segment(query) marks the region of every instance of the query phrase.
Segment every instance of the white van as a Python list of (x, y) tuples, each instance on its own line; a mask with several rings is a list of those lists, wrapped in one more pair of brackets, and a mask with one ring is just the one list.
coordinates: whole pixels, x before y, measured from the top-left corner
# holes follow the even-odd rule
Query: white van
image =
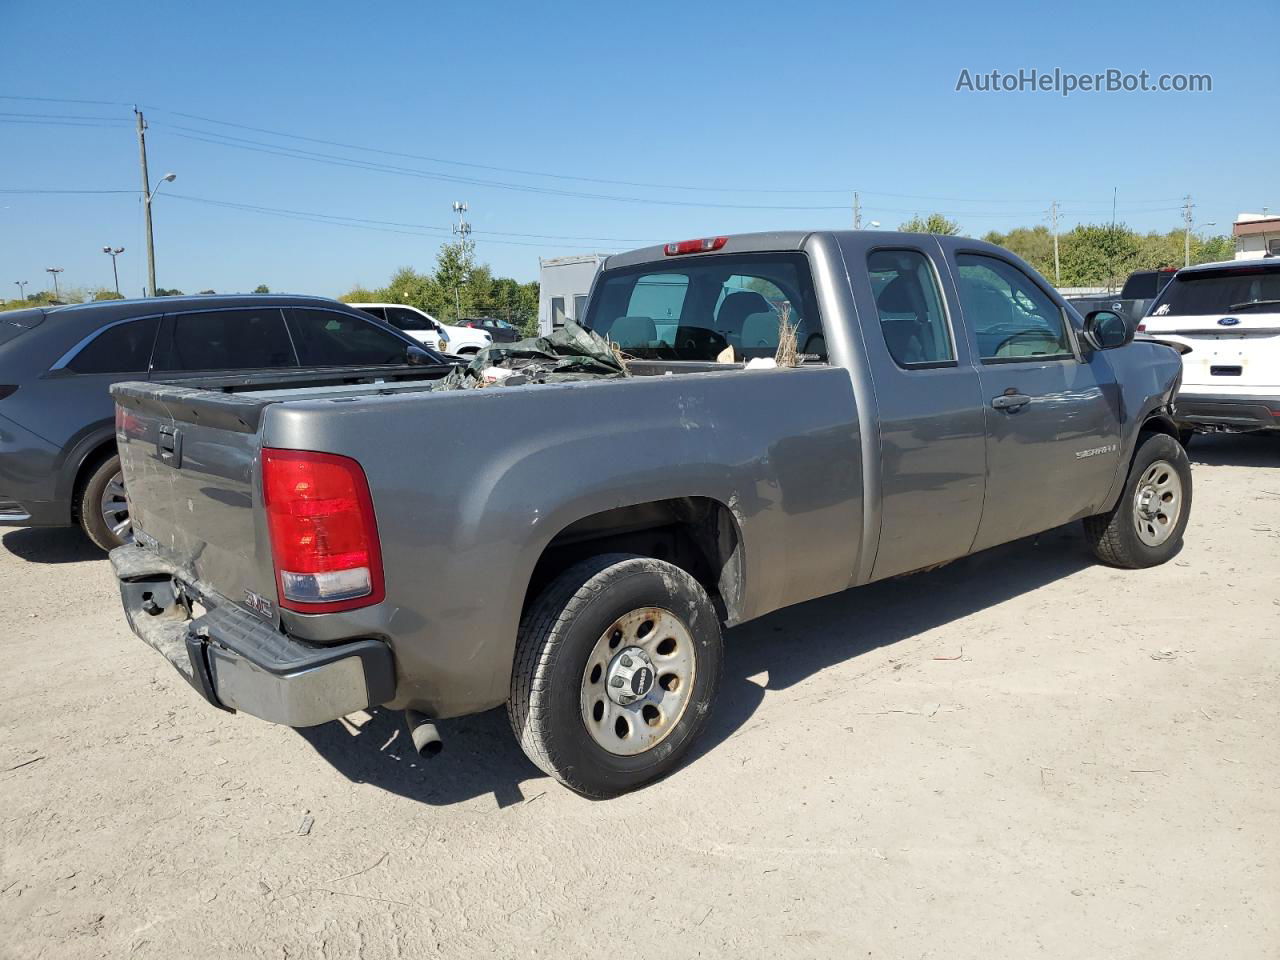
[(1137, 335), (1172, 342), (1190, 350), (1183, 355), (1184, 372), (1176, 406), (1180, 423), (1201, 432), (1280, 430), (1280, 256), (1263, 259), (1202, 264), (1179, 270), (1172, 281), (1163, 289), (1139, 325)]

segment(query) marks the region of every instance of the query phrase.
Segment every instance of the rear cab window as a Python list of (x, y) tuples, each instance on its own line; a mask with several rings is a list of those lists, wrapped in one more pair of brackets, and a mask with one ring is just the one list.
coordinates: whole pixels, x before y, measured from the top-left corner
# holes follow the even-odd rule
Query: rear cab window
[(897, 365), (905, 369), (917, 369), (953, 365), (956, 361), (951, 329), (946, 316), (937, 277), (930, 260), (920, 251), (909, 249), (879, 249), (871, 252), (866, 260), (882, 334), (889, 352)]
[(623, 351), (640, 360), (715, 362), (731, 347), (735, 362), (776, 355), (781, 324), (784, 320), (796, 329), (798, 348), (804, 362), (827, 362), (827, 351), (807, 259), (801, 252), (780, 252), (688, 257), (609, 270), (600, 276), (588, 303), (583, 325), (620, 346)]

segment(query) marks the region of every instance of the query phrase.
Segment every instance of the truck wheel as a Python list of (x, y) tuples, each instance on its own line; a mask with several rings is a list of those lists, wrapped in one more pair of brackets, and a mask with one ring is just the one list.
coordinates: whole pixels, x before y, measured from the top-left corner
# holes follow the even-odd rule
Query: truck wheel
[(119, 457), (113, 454), (91, 471), (81, 489), (77, 505), (80, 526), (92, 542), (103, 550), (108, 551), (132, 540), (129, 506), (125, 492)]
[(580, 794), (594, 798), (612, 798), (674, 771), (705, 724), (719, 681), (722, 662), (721, 632), (715, 609), (703, 588), (686, 571), (663, 561), (626, 554), (594, 556), (572, 567), (547, 586), (523, 616), (517, 646), (508, 710), (513, 730), (529, 758), (544, 771)]
[(1186, 452), (1176, 439), (1164, 434), (1142, 434), (1131, 465), (1128, 480), (1117, 504), (1110, 513), (1084, 518), (1084, 530), (1098, 558), (1105, 563), (1122, 568), (1143, 568), (1162, 564), (1175, 555), (1181, 544), (1192, 501), (1192, 476)]

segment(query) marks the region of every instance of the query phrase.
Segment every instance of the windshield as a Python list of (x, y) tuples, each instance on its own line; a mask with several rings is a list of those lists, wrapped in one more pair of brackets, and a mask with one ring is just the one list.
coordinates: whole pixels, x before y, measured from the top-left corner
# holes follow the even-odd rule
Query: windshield
[(1152, 317), (1187, 315), (1217, 315), (1254, 310), (1280, 313), (1280, 264), (1273, 266), (1226, 267), (1220, 270), (1195, 271), (1180, 273), (1165, 289), (1151, 313)]
[(582, 325), (619, 345), (625, 353), (642, 360), (716, 361), (731, 347), (735, 362), (776, 355), (782, 318), (797, 330), (797, 348), (806, 362), (826, 362), (827, 353), (806, 257), (799, 253), (762, 253), (683, 258), (608, 271), (600, 276)]

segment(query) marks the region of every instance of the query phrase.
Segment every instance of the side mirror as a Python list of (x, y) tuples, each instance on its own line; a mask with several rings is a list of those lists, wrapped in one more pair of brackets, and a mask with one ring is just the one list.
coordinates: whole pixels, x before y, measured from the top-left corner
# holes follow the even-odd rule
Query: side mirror
[(431, 355), (425, 350), (420, 347), (412, 345), (407, 345), (405, 353), (405, 362), (410, 365), (429, 365), (435, 362)]
[(1114, 311), (1105, 309), (1092, 311), (1086, 316), (1084, 326), (1084, 336), (1096, 350), (1104, 350), (1125, 346), (1133, 340), (1136, 327), (1127, 319)]

